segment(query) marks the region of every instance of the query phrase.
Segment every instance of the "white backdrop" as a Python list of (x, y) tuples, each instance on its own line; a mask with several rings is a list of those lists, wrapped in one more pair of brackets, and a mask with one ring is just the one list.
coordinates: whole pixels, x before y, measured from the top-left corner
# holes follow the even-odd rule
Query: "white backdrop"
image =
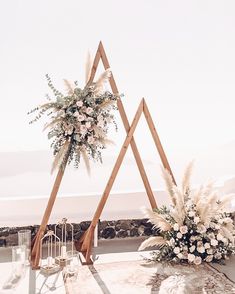
[[(61, 1), (55, 0), (25, 1), (1, 1), (0, 8), (0, 82), (1, 86), (0, 129), (0, 197), (26, 197), (48, 195), (54, 179), (49, 172), (52, 158), (46, 133), (42, 133), (42, 122), (29, 127), (27, 112), (35, 106), (44, 101), (44, 96), (48, 91), (44, 75), (49, 73), (58, 87), (63, 89), (62, 78), (77, 80), (83, 86), (85, 57), (89, 48), (94, 55), (100, 39), (103, 41), (120, 92), (126, 94), (122, 101), (131, 120), (141, 98), (145, 97), (150, 108), (165, 150), (178, 181), (185, 165), (192, 159), (196, 159), (194, 185), (209, 178), (216, 179), (226, 179), (235, 175), (235, 117), (234, 112), (235, 82), (235, 1), (204, 0), (200, 1), (158, 1), (154, 0), (142, 1), (81, 1), (73, 0)], [(104, 152), (104, 166), (94, 166), (91, 179), (87, 177), (82, 164), (80, 171), (68, 170), (59, 193), (65, 195), (93, 193), (101, 193), (105, 185), (125, 135), (121, 122), (118, 116), (119, 132), (109, 134), (117, 145)], [(159, 174), (159, 158), (152, 141), (150, 133), (146, 132), (146, 125), (143, 120), (138, 128), (135, 136), (146, 166), (154, 190), (162, 187), (162, 180)], [(115, 191), (144, 190), (130, 150), (114, 186)]]

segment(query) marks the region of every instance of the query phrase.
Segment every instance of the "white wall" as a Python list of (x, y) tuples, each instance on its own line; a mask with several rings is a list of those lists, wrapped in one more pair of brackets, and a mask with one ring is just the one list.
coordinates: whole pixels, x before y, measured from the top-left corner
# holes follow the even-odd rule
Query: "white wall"
[[(0, 8), (0, 82), (1, 86), (0, 125), (0, 197), (22, 197), (30, 195), (49, 195), (54, 178), (50, 176), (49, 171), (52, 158), (50, 154), (45, 155), (50, 145), (40, 123), (32, 126), (28, 125), (27, 111), (44, 100), (44, 94), (48, 91), (44, 77), (46, 73), (50, 74), (58, 87), (63, 89), (62, 78), (77, 80), (83, 85), (85, 56), (88, 49), (95, 53), (99, 40), (103, 41), (120, 92), (125, 94), (123, 101), (131, 121), (141, 97), (146, 97), (162, 141), (173, 170), (178, 181), (185, 165), (191, 158), (196, 158), (195, 184), (210, 178), (216, 179), (235, 175), (235, 118), (234, 114), (235, 78), (235, 2), (211, 0), (192, 1), (188, 0), (182, 1), (79, 1), (75, 0), (63, 1), (54, 0), (48, 1), (12, 1), (1, 1)], [(111, 134), (117, 145), (106, 152), (103, 169), (94, 168), (92, 178), (88, 179), (83, 170), (77, 171), (77, 182), (73, 183), (76, 175), (69, 172), (61, 191), (63, 195), (80, 193), (101, 192), (106, 183), (125, 133), (118, 116), (119, 128), (118, 134)], [(143, 121), (137, 129), (136, 138), (147, 167), (151, 182), (155, 188), (162, 187), (162, 181), (159, 175), (159, 158), (152, 143), (145, 130), (146, 125)], [(130, 152), (127, 153), (128, 159), (121, 171), (122, 175), (117, 180), (114, 191), (143, 189)], [(123, 182), (123, 178), (127, 174), (134, 176), (131, 183)], [(44, 154), (42, 163), (40, 155)]]

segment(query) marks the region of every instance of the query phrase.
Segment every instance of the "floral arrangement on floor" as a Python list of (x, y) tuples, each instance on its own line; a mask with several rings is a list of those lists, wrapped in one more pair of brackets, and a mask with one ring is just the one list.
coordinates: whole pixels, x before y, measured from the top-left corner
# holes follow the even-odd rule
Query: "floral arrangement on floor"
[(186, 169), (183, 179), (181, 188), (177, 187), (174, 183), (170, 174), (167, 170), (162, 169), (167, 190), (172, 202), (171, 208), (164, 207), (154, 210), (144, 208), (145, 217), (159, 229), (161, 235), (151, 237), (146, 240), (140, 245), (139, 250), (142, 250), (148, 247), (156, 246), (157, 250), (152, 252), (151, 260), (158, 261), (162, 261), (179, 263), (184, 262), (198, 265), (204, 262), (221, 261), (228, 258), (230, 255), (235, 253), (234, 240), (235, 242), (235, 228), (229, 213), (226, 212), (226, 206), (235, 195), (232, 194), (219, 198), (213, 187), (212, 182), (202, 186), (196, 190), (190, 189), (190, 179), (192, 168), (192, 162)]
[(55, 88), (50, 77), (46, 75), (49, 87), (52, 91), (55, 97), (55, 102), (47, 95), (48, 102), (30, 111), (28, 114), (38, 112), (37, 117), (30, 122), (30, 124), (40, 119), (42, 115), (46, 113), (50, 117), (51, 121), (45, 125), (44, 129), (50, 129), (48, 133), (48, 138), (53, 140), (51, 144), (55, 158), (52, 167), (52, 172), (58, 167), (64, 168), (65, 164), (74, 161), (75, 167), (79, 166), (81, 155), (85, 162), (88, 173), (90, 169), (89, 159), (102, 162), (102, 156), (101, 151), (109, 144), (113, 142), (107, 138), (108, 127), (113, 123), (117, 131), (117, 126), (110, 110), (117, 109), (116, 103), (119, 96), (113, 94), (105, 89), (105, 84), (111, 76), (111, 71), (108, 69), (100, 76), (96, 82), (89, 83), (92, 62), (88, 61), (86, 67), (86, 85), (83, 89), (79, 87), (77, 82), (71, 83), (65, 79), (64, 82), (68, 92), (64, 95)]

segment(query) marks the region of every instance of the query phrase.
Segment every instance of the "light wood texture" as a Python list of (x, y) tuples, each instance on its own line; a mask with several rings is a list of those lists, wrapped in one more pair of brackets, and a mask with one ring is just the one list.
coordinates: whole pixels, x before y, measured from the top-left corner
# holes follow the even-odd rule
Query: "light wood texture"
[(32, 267), (33, 269), (37, 269), (39, 265), (40, 257), (40, 244), (41, 239), (43, 236), (51, 214), (57, 194), (64, 174), (65, 168), (67, 164), (68, 158), (68, 154), (67, 154), (64, 162), (64, 166), (63, 168), (59, 168), (50, 196), (46, 209), (43, 216), (42, 221), (36, 236), (32, 243), (31, 262)]
[(157, 149), (163, 165), (170, 173), (172, 177), (174, 184), (176, 184), (173, 174), (166, 156), (156, 129), (150, 113), (146, 103), (145, 100), (143, 106), (143, 111), (147, 122), (151, 133), (156, 147)]

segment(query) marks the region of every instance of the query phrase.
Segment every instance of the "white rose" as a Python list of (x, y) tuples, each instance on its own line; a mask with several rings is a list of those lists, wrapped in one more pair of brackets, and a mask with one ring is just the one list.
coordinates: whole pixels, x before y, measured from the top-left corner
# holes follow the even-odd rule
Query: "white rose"
[(210, 242), (209, 244), (208, 242), (204, 244), (205, 249), (211, 248), (210, 247)]
[(210, 239), (215, 239), (215, 237), (214, 233), (209, 233), (208, 236)]
[(199, 247), (203, 246), (203, 242), (201, 241), (197, 241), (197, 247)]
[(103, 128), (104, 126), (104, 121), (102, 120), (100, 120), (97, 125), (98, 127)]
[(223, 238), (222, 241), (227, 247), (228, 244), (228, 239), (227, 238)]
[(219, 252), (218, 252), (214, 254), (215, 259), (221, 259), (222, 258), (222, 254)]
[(197, 251), (200, 253), (204, 253), (205, 251), (205, 247), (201, 246), (199, 247), (197, 247)]
[(84, 115), (79, 114), (78, 116), (77, 114), (77, 117), (78, 121), (82, 121), (86, 119), (85, 118)]
[(90, 107), (89, 106), (86, 110), (87, 115), (88, 114), (91, 114), (93, 111), (94, 110)]
[(216, 230), (219, 230), (220, 229), (220, 225), (216, 224), (215, 227)]
[(182, 234), (179, 232), (178, 231), (177, 235), (176, 235), (178, 239), (181, 239), (182, 238)]
[(191, 236), (190, 239), (191, 242), (194, 242), (196, 240), (195, 236)]
[(80, 107), (83, 105), (83, 102), (81, 101), (77, 101), (76, 104), (79, 108)]
[(190, 216), (188, 217), (194, 217), (195, 216), (195, 212), (193, 211), (189, 211), (188, 215)]
[(179, 254), (180, 252), (180, 248), (179, 247), (175, 247), (173, 251), (174, 251), (175, 254)]
[(179, 227), (178, 223), (176, 223), (173, 225), (173, 229), (176, 231), (179, 231)]
[(188, 256), (188, 260), (189, 262), (193, 262), (195, 259), (195, 255), (194, 254), (190, 254), (189, 252)]
[(180, 253), (176, 256), (180, 259), (183, 259), (184, 257), (185, 256), (181, 253)]
[(211, 248), (206, 250), (207, 254), (213, 254), (213, 249)]
[(174, 246), (175, 242), (174, 238), (172, 238), (169, 240), (169, 244), (172, 246)]
[(196, 224), (200, 222), (200, 218), (197, 216), (198, 217), (194, 217), (194, 221)]
[(211, 262), (213, 259), (213, 255), (208, 255), (205, 259), (206, 262)]
[(218, 233), (216, 238), (217, 238), (218, 241), (223, 240), (223, 238), (222, 234)]
[(87, 129), (88, 127), (88, 130), (91, 126), (91, 122), (86, 122), (85, 125)]
[(204, 225), (200, 224), (198, 224), (197, 228), (197, 232), (202, 234), (206, 233), (206, 227)]
[(195, 256), (194, 263), (196, 265), (197, 265), (201, 264), (202, 260), (201, 257), (197, 256), (196, 258)]
[(88, 142), (89, 144), (93, 144), (94, 142), (95, 141), (93, 136), (89, 136), (88, 138)]
[(196, 248), (195, 245), (192, 245), (189, 249), (189, 250), (191, 253), (194, 252), (195, 248)]
[(181, 226), (180, 228), (180, 232), (183, 234), (185, 234), (189, 231), (188, 230), (187, 226)]
[(82, 134), (86, 134), (87, 130), (86, 126), (85, 125), (81, 125), (80, 128), (81, 135)]
[(218, 241), (215, 239), (211, 239), (210, 243), (211, 243), (212, 246), (217, 246), (218, 245)]

